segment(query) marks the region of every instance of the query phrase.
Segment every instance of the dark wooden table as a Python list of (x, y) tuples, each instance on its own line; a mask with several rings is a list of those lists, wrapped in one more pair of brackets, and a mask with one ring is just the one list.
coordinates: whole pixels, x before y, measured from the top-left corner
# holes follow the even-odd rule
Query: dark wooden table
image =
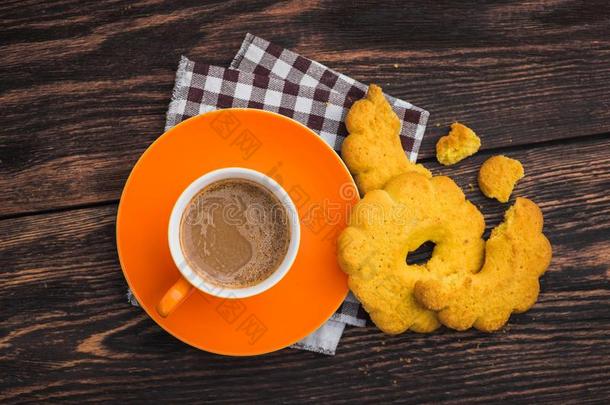
[[(610, 396), (610, 9), (608, 1), (450, 2), (390, 2), (384, 5), (361, 1), (220, 2), (143, 0), (139, 1), (55, 1), (1, 1), (0, 17), (0, 401), (82, 400), (253, 401), (327, 401), (484, 402), (507, 401), (602, 402)], [(505, 206), (482, 197), (476, 186), (476, 172), (486, 157), (501, 153), (522, 160), (527, 174), (514, 193), (534, 199), (544, 211), (545, 231), (554, 246), (553, 262), (543, 279), (540, 300), (530, 312), (512, 317), (506, 327), (494, 334), (442, 330), (430, 335), (387, 336), (373, 327), (347, 329), (335, 357), (287, 349), (256, 358), (225, 358), (189, 348), (163, 331), (139, 309), (128, 305), (115, 247), (115, 218), (120, 191), (136, 159), (162, 131), (179, 55), (226, 66), (248, 31), (293, 49), (364, 82), (378, 82), (389, 93), (428, 109), (432, 113), (419, 159), (435, 172), (452, 176), (485, 214), (488, 230), (499, 223)], [(439, 167), (434, 158), (434, 144), (454, 119), (470, 124), (483, 139), (482, 151), (452, 168)]]

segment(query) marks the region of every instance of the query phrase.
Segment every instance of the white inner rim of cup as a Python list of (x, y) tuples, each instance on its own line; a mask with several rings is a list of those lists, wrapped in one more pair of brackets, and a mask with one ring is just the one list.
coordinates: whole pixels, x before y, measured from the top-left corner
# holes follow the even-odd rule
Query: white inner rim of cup
[[(245, 298), (259, 294), (272, 287), (280, 281), (292, 266), (298, 251), (300, 240), (300, 228), (298, 212), (292, 200), (286, 191), (273, 179), (255, 170), (236, 167), (230, 167), (216, 170), (203, 175), (191, 183), (181, 194), (173, 207), (170, 217), (168, 233), (170, 252), (175, 263), (182, 275), (195, 287), (208, 294), (224, 298)], [(250, 287), (242, 288), (229, 288), (215, 285), (206, 281), (195, 272), (188, 264), (183, 254), (180, 242), (180, 224), (183, 213), (194, 196), (205, 187), (215, 182), (227, 179), (243, 179), (255, 182), (263, 186), (275, 195), (286, 209), (290, 228), (290, 242), (284, 258), (274, 273), (260, 283)]]

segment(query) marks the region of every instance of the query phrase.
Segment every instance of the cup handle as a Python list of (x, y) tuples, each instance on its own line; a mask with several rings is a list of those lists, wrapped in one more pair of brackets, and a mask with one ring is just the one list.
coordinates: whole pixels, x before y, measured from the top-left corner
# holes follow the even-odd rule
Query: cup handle
[(168, 291), (164, 295), (158, 303), (156, 309), (159, 315), (164, 318), (173, 312), (190, 294), (194, 288), (184, 277), (180, 277)]

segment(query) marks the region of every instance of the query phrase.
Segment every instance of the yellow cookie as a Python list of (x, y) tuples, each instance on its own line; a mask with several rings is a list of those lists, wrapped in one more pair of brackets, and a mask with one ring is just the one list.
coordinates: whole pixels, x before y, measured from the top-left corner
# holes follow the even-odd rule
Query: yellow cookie
[[(439, 326), (436, 314), (418, 304), (413, 294), (413, 289), (417, 281), (433, 276), (441, 278), (456, 273), (475, 273), (482, 264), (484, 244), (482, 237), (485, 226), (483, 217), (476, 207), (465, 199), (463, 192), (450, 178), (442, 176), (432, 177), (416, 172), (406, 172), (389, 181), (383, 189), (369, 192), (355, 207), (349, 219), (349, 225), (341, 234), (338, 241), (338, 258), (341, 268), (349, 275), (348, 284), (378, 327), (384, 332), (394, 334), (410, 329), (419, 332), (431, 332)], [(408, 254), (427, 241), (436, 243), (431, 259), (423, 265), (407, 265), (406, 258)]]
[(477, 152), (481, 145), (480, 139), (473, 130), (460, 123), (456, 122), (451, 125), (451, 130), (449, 134), (440, 138), (436, 145), (437, 160), (444, 165), (452, 165)]
[(484, 195), (490, 198), (495, 198), (499, 201), (504, 203), (508, 201), (516, 183), (520, 179), (524, 176), (524, 171), (523, 167), (519, 161), (502, 155), (498, 155), (487, 159), (480, 168), (478, 179), (479, 186)]
[[(399, 122), (379, 88), (371, 84), (366, 98), (355, 103), (346, 117), (350, 134), (343, 145), (342, 153), (364, 197), (354, 208), (347, 227), (338, 239), (338, 258), (340, 266), (348, 275), (348, 284), (378, 327), (386, 333), (400, 333), (408, 329), (419, 332), (432, 332), (442, 323), (452, 328), (462, 330), (472, 326), (485, 331), (495, 330), (504, 325), (512, 312), (525, 311), (534, 304), (539, 291), (538, 278), (550, 264), (551, 246), (542, 232), (542, 215), (537, 206), (528, 199), (518, 198), (515, 205), (507, 211), (504, 223), (495, 228), (486, 244), (481, 237), (485, 226), (483, 217), (476, 207), (466, 200), (462, 191), (450, 178), (442, 176), (432, 177), (428, 170), (407, 160), (399, 141)], [(452, 164), (476, 152), (480, 146), (480, 139), (466, 126), (454, 123), (450, 134), (437, 143), (437, 155), (442, 164)], [(423, 265), (407, 265), (406, 256), (427, 241), (436, 243), (431, 259)]]
[(527, 198), (517, 198), (516, 203), (506, 212), (504, 222), (495, 228), (486, 244), (484, 265), (478, 273), (457, 272), (449, 276), (439, 277), (435, 274), (428, 278), (418, 281), (415, 286), (415, 294), (419, 303), (432, 310), (438, 311), (438, 319), (446, 326), (459, 330), (465, 330), (472, 326), (483, 331), (493, 331), (502, 327), (507, 321), (511, 313), (527, 311), (535, 302), (539, 292), (539, 278), (549, 266), (552, 254), (551, 245), (542, 232), (543, 218), (539, 207)]
[(412, 163), (407, 158), (401, 145), (399, 136), (400, 128), (400, 121), (385, 98), (380, 87), (371, 83), (365, 98), (357, 101), (350, 109), (346, 118), (346, 126), (349, 134), (342, 144), (342, 157), (348, 167), (353, 174), (361, 195), (369, 191), (382, 188), (389, 180), (398, 175), (410, 171), (415, 171), (430, 177), (430, 172), (421, 165)]

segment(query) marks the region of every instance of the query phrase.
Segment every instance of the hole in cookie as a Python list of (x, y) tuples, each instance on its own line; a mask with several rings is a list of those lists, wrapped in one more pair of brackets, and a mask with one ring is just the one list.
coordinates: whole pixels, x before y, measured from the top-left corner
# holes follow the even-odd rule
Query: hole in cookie
[(431, 258), (433, 251), (434, 247), (436, 246), (434, 242), (428, 241), (421, 245), (415, 250), (408, 253), (406, 259), (407, 265), (420, 265), (424, 264)]

